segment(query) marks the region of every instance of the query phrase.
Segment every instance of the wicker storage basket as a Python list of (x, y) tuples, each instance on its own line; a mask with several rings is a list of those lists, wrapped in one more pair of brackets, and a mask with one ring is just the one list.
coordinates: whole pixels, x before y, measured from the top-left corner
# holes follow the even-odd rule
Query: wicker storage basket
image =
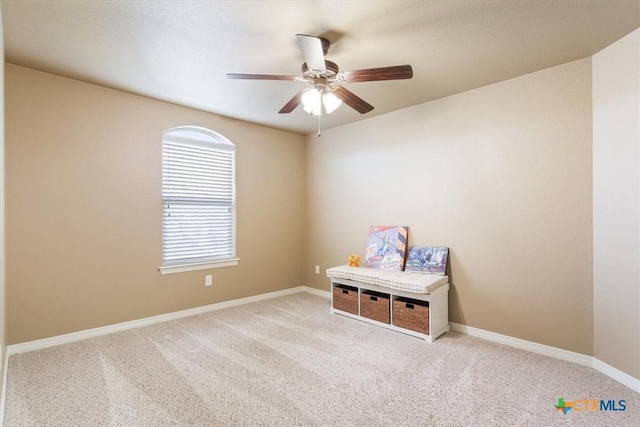
[(361, 311), (360, 315), (380, 322), (390, 324), (390, 295), (373, 291), (363, 291), (360, 295), (360, 305)]
[(334, 285), (333, 290), (333, 307), (336, 309), (358, 315), (359, 314), (358, 303), (358, 288), (344, 285)]
[(429, 309), (428, 302), (406, 298), (398, 298), (393, 300), (393, 324), (396, 326), (407, 329), (426, 334), (429, 335)]

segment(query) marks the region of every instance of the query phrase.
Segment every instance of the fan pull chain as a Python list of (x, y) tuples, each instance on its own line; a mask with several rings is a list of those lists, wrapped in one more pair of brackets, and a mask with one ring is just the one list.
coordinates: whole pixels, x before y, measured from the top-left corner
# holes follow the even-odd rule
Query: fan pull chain
[(320, 114), (316, 117), (318, 117), (318, 137), (321, 137), (321, 118), (322, 114)]

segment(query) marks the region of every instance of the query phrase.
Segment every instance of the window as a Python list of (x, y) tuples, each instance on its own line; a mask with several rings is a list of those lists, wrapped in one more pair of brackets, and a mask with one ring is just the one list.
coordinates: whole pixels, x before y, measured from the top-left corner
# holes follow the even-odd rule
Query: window
[(181, 127), (166, 131), (163, 135), (162, 189), (163, 209), (162, 235), (163, 239), (162, 252), (163, 261), (160, 270), (162, 274), (234, 265), (238, 262), (235, 251), (235, 146), (224, 137), (206, 129), (193, 127)]

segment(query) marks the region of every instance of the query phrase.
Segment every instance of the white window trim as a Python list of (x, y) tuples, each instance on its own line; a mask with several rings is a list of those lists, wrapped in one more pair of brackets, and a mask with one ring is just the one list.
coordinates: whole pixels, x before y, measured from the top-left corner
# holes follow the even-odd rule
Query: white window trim
[(168, 266), (162, 266), (158, 268), (158, 269), (162, 275), (166, 274), (170, 274), (193, 271), (210, 269), (234, 266), (236, 266), (240, 260), (239, 258), (234, 258), (232, 259), (215, 261), (211, 261), (202, 263), (197, 263), (183, 264)]
[[(186, 140), (191, 142), (207, 144), (211, 147), (212, 143), (216, 148), (228, 151), (235, 152), (236, 148), (234, 144), (221, 134), (202, 127), (194, 126), (182, 126), (163, 131), (163, 139), (171, 140), (178, 142)], [(233, 258), (211, 261), (189, 263), (187, 264), (162, 265), (157, 268), (161, 275), (226, 267), (236, 266), (241, 259), (235, 257)], [(201, 132), (209, 135), (221, 141), (219, 142), (208, 142), (204, 143), (187, 138), (177, 137), (174, 135), (165, 135), (175, 130), (191, 130)], [(236, 226), (237, 218), (236, 205), (231, 206), (234, 211), (232, 227), (233, 241), (233, 254), (237, 256), (237, 241)], [(234, 184), (236, 180), (236, 171), (234, 167)], [(235, 187), (234, 185), (234, 201), (235, 199)]]

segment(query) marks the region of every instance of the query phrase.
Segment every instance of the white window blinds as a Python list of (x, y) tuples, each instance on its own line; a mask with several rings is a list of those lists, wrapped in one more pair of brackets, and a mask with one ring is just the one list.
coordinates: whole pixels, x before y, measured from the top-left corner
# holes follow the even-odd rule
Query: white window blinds
[(163, 136), (163, 184), (162, 188), (163, 206), (163, 266), (169, 266), (210, 263), (235, 259), (235, 148), (233, 144), (213, 132), (191, 128), (180, 128), (166, 132)]

